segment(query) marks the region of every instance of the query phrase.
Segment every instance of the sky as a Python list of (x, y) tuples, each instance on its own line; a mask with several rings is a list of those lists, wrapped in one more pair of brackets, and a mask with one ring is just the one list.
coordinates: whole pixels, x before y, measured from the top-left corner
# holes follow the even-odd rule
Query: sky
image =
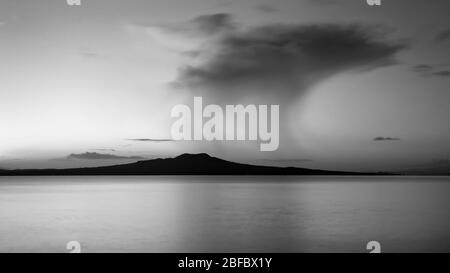
[[(450, 128), (448, 124), (450, 97), (450, 2), (446, 0), (383, 0), (381, 6), (368, 6), (364, 0), (145, 0), (82, 0), (81, 6), (68, 6), (65, 0), (0, 0), (0, 168), (59, 168), (106, 165), (146, 158), (168, 157), (187, 152), (194, 153), (206, 152), (214, 156), (245, 163), (343, 170), (391, 170), (421, 167), (438, 163), (450, 166)], [(261, 152), (255, 141), (172, 141), (170, 131), (174, 120), (169, 113), (176, 104), (192, 104), (194, 96), (202, 96), (205, 104), (280, 104), (280, 147), (274, 152)]]

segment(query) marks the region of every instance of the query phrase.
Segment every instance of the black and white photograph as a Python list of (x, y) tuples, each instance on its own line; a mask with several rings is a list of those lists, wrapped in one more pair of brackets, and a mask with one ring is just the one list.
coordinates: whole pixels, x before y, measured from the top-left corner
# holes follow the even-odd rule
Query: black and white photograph
[[(69, 0), (0, 0), (0, 253), (253, 253), (253, 259), (238, 255), (226, 262), (231, 267), (270, 269), (275, 260), (266, 255), (256, 259), (260, 253), (448, 253), (450, 246), (450, 0)], [(192, 260), (186, 255), (171, 267), (213, 270), (216, 261)]]

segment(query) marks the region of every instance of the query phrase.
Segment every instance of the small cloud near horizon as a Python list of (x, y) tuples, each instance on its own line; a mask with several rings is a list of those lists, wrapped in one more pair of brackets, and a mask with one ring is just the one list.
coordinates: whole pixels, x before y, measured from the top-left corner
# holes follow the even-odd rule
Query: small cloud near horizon
[(450, 75), (450, 70), (442, 70), (444, 71), (440, 71), (432, 73), (435, 76), (445, 77), (449, 77)]
[[(418, 65), (411, 67), (411, 71), (418, 73), (424, 76), (429, 76), (446, 77), (450, 76), (450, 70), (446, 70), (436, 71), (434, 66), (426, 64), (422, 64)], [(434, 70), (435, 72), (432, 71)]]
[(383, 137), (379, 136), (381, 137), (376, 137), (372, 140), (375, 141), (398, 141), (402, 140), (400, 138), (388, 137)]
[(97, 52), (97, 51), (90, 48), (82, 48), (79, 50), (79, 54), (84, 57), (87, 58), (99, 58), (104, 57), (101, 53)]
[(433, 66), (425, 64), (421, 64), (419, 65), (413, 66), (411, 69), (412, 71), (417, 72), (430, 72), (433, 68)]

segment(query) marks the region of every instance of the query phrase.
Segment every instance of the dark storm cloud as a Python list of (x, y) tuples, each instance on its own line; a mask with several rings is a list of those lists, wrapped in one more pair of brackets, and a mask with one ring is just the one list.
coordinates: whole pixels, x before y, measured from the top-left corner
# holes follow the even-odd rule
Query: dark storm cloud
[(436, 76), (445, 77), (449, 77), (450, 75), (450, 70), (443, 70), (445, 71), (440, 71), (433, 73), (432, 74)]
[(388, 137), (377, 137), (372, 140), (374, 141), (398, 141), (402, 140), (400, 138)]
[(93, 153), (87, 152), (88, 153), (76, 154), (72, 154), (68, 156), (68, 159), (80, 159), (99, 160), (121, 160), (130, 159), (137, 160), (144, 159), (143, 157), (133, 156), (118, 156), (110, 154)]
[(312, 85), (325, 78), (341, 72), (350, 71), (365, 71), (384, 66), (395, 64), (395, 54), (406, 47), (403, 43), (390, 42), (385, 38), (381, 28), (356, 24), (341, 25), (337, 24), (285, 25), (279, 24), (259, 27), (243, 31), (236, 30), (225, 34), (218, 40), (212, 40), (205, 48), (199, 49), (201, 56), (210, 56), (199, 64), (186, 66), (180, 69), (179, 76), (174, 85), (178, 87), (184, 87), (196, 92), (200, 91), (213, 92), (219, 96), (240, 94), (244, 96), (270, 94), (275, 95), (279, 98), (292, 99), (292, 95), (299, 94)]
[(136, 139), (126, 139), (129, 141), (146, 142), (169, 142), (174, 141), (176, 140), (170, 139), (157, 139), (143, 138), (140, 138)]
[(435, 40), (439, 42), (442, 42), (450, 40), (450, 28), (449, 30), (445, 30), (440, 32), (436, 35)]

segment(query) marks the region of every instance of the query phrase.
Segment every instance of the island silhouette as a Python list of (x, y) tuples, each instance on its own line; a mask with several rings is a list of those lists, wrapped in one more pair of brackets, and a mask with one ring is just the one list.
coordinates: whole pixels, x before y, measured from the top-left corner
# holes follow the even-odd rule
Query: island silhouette
[(0, 176), (51, 176), (90, 175), (94, 176), (99, 175), (379, 175), (384, 173), (366, 173), (324, 170), (290, 167), (283, 167), (263, 166), (238, 163), (225, 160), (211, 156), (205, 153), (198, 154), (185, 154), (172, 158), (161, 158), (149, 160), (144, 160), (133, 163), (109, 166), (62, 169), (28, 169), (6, 170), (0, 170)]

